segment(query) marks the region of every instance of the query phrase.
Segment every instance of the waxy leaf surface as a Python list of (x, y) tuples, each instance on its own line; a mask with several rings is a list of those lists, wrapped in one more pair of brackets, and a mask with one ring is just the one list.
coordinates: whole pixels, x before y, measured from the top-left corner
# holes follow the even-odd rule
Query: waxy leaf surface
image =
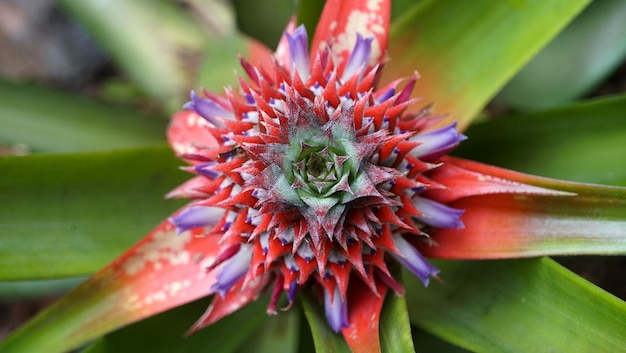
[(460, 130), (465, 130), (475, 116), (506, 82), (574, 17), (590, 1), (584, 0), (563, 1), (555, 0), (502, 1), (479, 0), (468, 1), (443, 0), (439, 1), (423, 1), (393, 24), (389, 41), (389, 56), (391, 61), (384, 69), (382, 82), (388, 82), (401, 77), (410, 77), (415, 69), (422, 75), (413, 92), (413, 97), (423, 97), (414, 107), (430, 105), (435, 113), (447, 115), (447, 122), (458, 121)]
[(505, 116), (486, 122), (472, 125), (466, 133), (470, 137), (453, 152), (458, 156), (527, 173), (548, 177), (583, 182), (626, 186), (626, 164), (618, 162), (626, 159), (626, 96), (620, 96), (601, 98), (530, 114)]
[(165, 137), (166, 120), (159, 116), (151, 116), (134, 111), (130, 109), (94, 101), (44, 88), (0, 81), (0, 144), (24, 144), (32, 152), (81, 152), (139, 147), (164, 143)]
[(436, 261), (435, 265), (442, 270), (442, 278), (446, 284), (434, 283), (426, 290), (417, 279), (406, 275), (407, 299), (411, 322), (440, 337), (471, 351), (490, 352), (620, 352), (626, 345), (626, 303), (586, 281), (547, 258), (499, 261)]
[(0, 280), (15, 280), (64, 277), (90, 274), (107, 264), (175, 210), (180, 203), (163, 200), (163, 195), (186, 179), (188, 175), (176, 169), (182, 163), (173, 157), (172, 153), (166, 146), (152, 149), (63, 155), (36, 155), (21, 157), (6, 157), (0, 159), (0, 251)]

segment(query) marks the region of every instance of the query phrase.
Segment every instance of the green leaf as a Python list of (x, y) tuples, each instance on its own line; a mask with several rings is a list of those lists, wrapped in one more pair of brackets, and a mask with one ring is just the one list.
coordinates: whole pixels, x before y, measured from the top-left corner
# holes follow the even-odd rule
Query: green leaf
[(32, 279), (83, 275), (91, 273), (103, 266), (145, 234), (178, 207), (180, 202), (164, 201), (162, 196), (188, 177), (176, 168), (182, 163), (173, 157), (168, 147), (159, 148), (65, 155), (34, 155), (22, 157), (6, 157), (0, 159), (0, 245), (0, 280)]
[(101, 338), (85, 349), (81, 353), (133, 353), (137, 352), (166, 353), (200, 352), (223, 353), (234, 352), (236, 348), (254, 332), (258, 328), (265, 323), (267, 315), (264, 309), (265, 301), (262, 297), (259, 301), (252, 303), (212, 325), (185, 338), (185, 333), (193, 323), (205, 311), (208, 304), (206, 300), (201, 300), (185, 305), (131, 325)]
[(259, 352), (286, 353), (299, 352), (298, 340), (300, 325), (300, 308), (296, 307), (284, 312), (280, 312), (277, 316), (271, 316), (266, 318), (263, 323), (237, 350), (238, 353)]
[(323, 309), (313, 298), (309, 293), (301, 293), (298, 296), (302, 305), (312, 333), (316, 351), (318, 353), (349, 353), (351, 352), (342, 336), (332, 331), (323, 315)]
[(0, 141), (7, 143), (24, 143), (32, 150), (48, 152), (74, 152), (136, 147), (164, 143), (166, 121), (127, 109), (113, 106), (62, 93), (33, 86), (19, 85), (0, 81)]
[(380, 328), (380, 337), (381, 349), (383, 353), (396, 353), (414, 352), (413, 339), (412, 340), (411, 329), (406, 304), (405, 298), (396, 296), (391, 292), (386, 299), (381, 313)]
[(546, 47), (521, 70), (504, 88), (498, 96), (501, 101), (516, 108), (533, 110), (560, 104), (579, 97), (595, 87), (620, 65), (626, 55), (626, 20), (626, 2), (619, 0), (606, 0), (594, 2)]
[(422, 328), (471, 351), (488, 352), (617, 352), (626, 347), (626, 303), (584, 280), (547, 258), (525, 260), (459, 262), (453, 261), (438, 261), (434, 264), (442, 270), (441, 276), (446, 283), (434, 283), (427, 289), (416, 279), (405, 275), (405, 284), (408, 290), (407, 299), (411, 321)]
[(417, 5), (403, 17), (394, 23), (390, 36), (389, 49), (390, 64), (384, 66), (383, 81), (388, 82), (397, 78), (410, 76), (417, 69), (421, 75), (414, 91), (414, 96), (424, 98), (417, 104), (423, 106), (433, 103), (433, 112), (446, 114), (448, 121), (458, 120), (460, 129), (464, 130), (480, 110), (519, 69), (569, 22), (590, 1), (586, 0), (561, 1), (555, 0), (501, 1), (481, 0), (469, 1), (440, 0), (436, 1), (425, 1)]
[(69, 278), (54, 279), (48, 280), (22, 281), (0, 281), (0, 300), (6, 299), (23, 298), (40, 298), (44, 296), (52, 296), (64, 294), (74, 288), (86, 279), (83, 277), (71, 277)]
[(626, 159), (626, 114), (626, 95), (611, 98), (595, 100), (527, 115), (515, 115), (472, 126), (467, 132), (469, 139), (461, 144), (454, 152), (456, 155), (532, 174), (555, 178), (605, 184), (622, 185), (626, 186), (626, 165), (620, 162)]
[(166, 108), (175, 109), (180, 105), (193, 81), (197, 68), (198, 58), (209, 44), (209, 38), (195, 22), (173, 3), (168, 1), (135, 1), (113, 0), (103, 2), (96, 0), (61, 0), (60, 3), (77, 19), (82, 23), (108, 54), (112, 56), (131, 78), (141, 86), (146, 93), (158, 100)]

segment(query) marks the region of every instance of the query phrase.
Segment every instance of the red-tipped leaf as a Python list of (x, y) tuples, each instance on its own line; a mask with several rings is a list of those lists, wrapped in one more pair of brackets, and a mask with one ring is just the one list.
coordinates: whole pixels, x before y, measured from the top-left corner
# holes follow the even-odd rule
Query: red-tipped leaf
[[(516, 192), (488, 192), (488, 188), (469, 197), (462, 197), (451, 203), (453, 207), (465, 210), (462, 220), (466, 226), (462, 229), (440, 229), (432, 234), (437, 246), (423, 246), (420, 250), (426, 256), (443, 258), (476, 259), (513, 258), (548, 255), (603, 254), (626, 254), (626, 188), (567, 182), (533, 176), (456, 158), (446, 158), (446, 162), (480, 175), (486, 180), (497, 178), (527, 186), (529, 192)], [(547, 192), (532, 192), (534, 187)]]
[[(169, 221), (165, 221), (129, 250), (72, 292), (50, 307), (4, 342), (3, 351), (12, 352), (21, 352), (30, 351), (24, 345), (34, 344), (32, 351), (38, 351), (36, 344), (45, 344), (46, 352), (63, 352), (76, 347), (106, 333), (144, 318), (184, 304), (212, 293), (211, 287), (216, 281), (215, 271), (210, 272), (205, 269), (215, 260), (217, 253), (217, 236), (199, 236), (198, 232), (185, 232), (177, 235), (175, 228)], [(26, 334), (30, 339), (19, 339)]]

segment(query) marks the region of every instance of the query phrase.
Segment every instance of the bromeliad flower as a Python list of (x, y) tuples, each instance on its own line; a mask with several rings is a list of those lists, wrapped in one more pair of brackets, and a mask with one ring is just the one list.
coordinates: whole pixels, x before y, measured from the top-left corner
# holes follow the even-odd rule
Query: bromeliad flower
[[(195, 199), (192, 203), (171, 219), (177, 233), (192, 232), (194, 236), (214, 239), (214, 248), (204, 249), (203, 267), (212, 278), (204, 283), (209, 293), (218, 293), (208, 311), (193, 327), (192, 331), (212, 323), (258, 297), (269, 286), (273, 286), (267, 312), (275, 313), (281, 293), (285, 292), (290, 307), (300, 289), (319, 289), (328, 323), (335, 332), (341, 332), (355, 351), (362, 350), (366, 336), (374, 337), (373, 344), (377, 346), (378, 318), (388, 287), (401, 296), (405, 289), (388, 268), (390, 261), (397, 261), (427, 285), (440, 272), (420, 253), (419, 246), (437, 246), (429, 233), (440, 229), (463, 229), (463, 209), (451, 208), (448, 203), (471, 196), (500, 193), (566, 195), (558, 192), (522, 184), (468, 170), (458, 160), (442, 157), (466, 138), (456, 130), (456, 122), (434, 129), (443, 117), (429, 115), (428, 110), (409, 110), (415, 100), (410, 98), (418, 76), (393, 81), (382, 87), (378, 83), (385, 57), (389, 2), (380, 1), (375, 6), (352, 10), (344, 21), (338, 21), (332, 1), (325, 9), (309, 53), (305, 27), (290, 25), (276, 52), (259, 65), (240, 59), (248, 79), (240, 78), (240, 89), (226, 89), (225, 97), (211, 92), (191, 93), (191, 99), (173, 119), (169, 132), (169, 140), (176, 153), (193, 165), (185, 169), (198, 175), (168, 195)], [(369, 297), (368, 305), (357, 305), (356, 297)], [(354, 27), (360, 20), (366, 25)]]
[[(203, 297), (213, 295), (211, 306), (189, 331), (210, 325), (268, 293), (267, 313), (274, 314), (304, 297), (306, 307), (313, 300), (333, 331), (341, 334), (353, 352), (380, 352), (379, 325), (383, 303), (393, 295), (402, 296), (405, 291), (397, 269), (403, 267), (425, 286), (441, 272), (429, 262), (428, 257), (476, 259), (534, 256), (547, 253), (525, 234), (526, 229), (593, 228), (594, 224), (567, 223), (561, 213), (538, 226), (528, 220), (542, 222), (541, 213), (552, 207), (559, 213), (565, 199), (573, 200), (570, 210), (590, 200), (600, 204), (604, 191), (599, 187), (580, 188), (573, 184), (533, 177), (446, 155), (467, 137), (457, 130), (454, 113), (438, 115), (419, 105), (415, 92), (427, 90), (412, 67), (407, 77), (386, 78), (395, 61), (387, 55), (390, 1), (328, 1), (310, 45), (306, 29), (291, 22), (275, 52), (257, 46), (250, 57), (239, 59), (244, 73), (237, 88), (228, 88), (222, 93), (192, 91), (190, 101), (174, 116), (167, 135), (174, 152), (188, 164), (184, 169), (196, 175), (167, 195), (193, 201), (154, 229), (149, 235), (50, 310), (48, 318), (72, 305), (86, 307), (89, 300), (98, 301), (99, 309), (79, 320), (88, 337), (65, 332), (73, 346), (104, 332)], [(612, 237), (609, 228), (596, 239)]]
[[(195, 198), (194, 202), (171, 220), (179, 233), (209, 227), (201, 231), (203, 236), (219, 238), (215, 259), (206, 270), (216, 272), (216, 280), (211, 289), (220, 294), (196, 328), (213, 322), (240, 304), (240, 292), (250, 290), (255, 298), (271, 281), (275, 284), (268, 310), (274, 314), (280, 294), (284, 291), (290, 304), (301, 287), (318, 286), (323, 294), (327, 321), (336, 333), (349, 326), (350, 297), (354, 295), (355, 282), (359, 281), (369, 288), (369, 294), (383, 299), (388, 285), (401, 295), (404, 291), (386, 266), (390, 258), (395, 258), (427, 284), (438, 272), (411, 243), (428, 242), (428, 228), (462, 228), (462, 210), (451, 208), (427, 195), (429, 191), (446, 187), (430, 177), (432, 171), (444, 167), (437, 158), (466, 138), (455, 130), (455, 124), (425, 132), (438, 119), (426, 117), (425, 112), (406, 112), (416, 75), (400, 90), (398, 81), (379, 89), (375, 82), (380, 70), (380, 44), (373, 45), (375, 38), (355, 33), (354, 46), (346, 60), (333, 53), (333, 40), (309, 56), (306, 30), (301, 26), (288, 32), (268, 68), (256, 68), (242, 58), (242, 64), (251, 82), (242, 81), (241, 92), (227, 90), (225, 99), (207, 91), (202, 98), (193, 91), (186, 110), (175, 117), (170, 132), (170, 140), (177, 153), (194, 165), (187, 169), (199, 175), (173, 192), (169, 196)], [(189, 140), (188, 133), (200, 129), (211, 135), (201, 139)]]

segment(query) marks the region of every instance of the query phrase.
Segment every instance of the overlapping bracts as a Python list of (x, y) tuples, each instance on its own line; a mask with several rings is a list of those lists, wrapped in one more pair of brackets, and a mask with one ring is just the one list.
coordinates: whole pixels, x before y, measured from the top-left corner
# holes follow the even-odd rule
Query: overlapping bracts
[(416, 249), (415, 244), (429, 242), (428, 230), (432, 228), (460, 228), (462, 211), (426, 197), (425, 192), (446, 187), (428, 177), (431, 171), (442, 166), (437, 159), (466, 138), (451, 125), (426, 131), (438, 118), (428, 116), (426, 111), (408, 113), (409, 97), (418, 75), (377, 88), (377, 78), (382, 68), (380, 64), (371, 65), (372, 39), (357, 34), (356, 43), (345, 65), (335, 65), (328, 46), (310, 55), (305, 27), (299, 27), (285, 35), (290, 60), (273, 59), (270, 66), (258, 67), (242, 59), (241, 64), (249, 79), (241, 78), (239, 90), (226, 89), (225, 98), (210, 92), (193, 93), (187, 105), (189, 124), (199, 125), (208, 132), (206, 139), (191, 149), (176, 151), (193, 166), (186, 169), (198, 175), (169, 196), (193, 198), (194, 202), (170, 221), (181, 231), (207, 227), (206, 236), (219, 237), (219, 254), (209, 269), (218, 271), (212, 290), (221, 295), (198, 325), (210, 324), (221, 316), (211, 314), (217, 305), (228, 305), (229, 299), (236, 300), (238, 292), (252, 288), (259, 292), (272, 283), (274, 287), (268, 311), (275, 312), (279, 296), (284, 291), (290, 304), (302, 286), (316, 286), (322, 291), (329, 325), (337, 332), (348, 325), (350, 282), (361, 281), (377, 295), (380, 282), (400, 293), (404, 290), (388, 270), (387, 262), (394, 258), (417, 276), (426, 285), (439, 272)]

